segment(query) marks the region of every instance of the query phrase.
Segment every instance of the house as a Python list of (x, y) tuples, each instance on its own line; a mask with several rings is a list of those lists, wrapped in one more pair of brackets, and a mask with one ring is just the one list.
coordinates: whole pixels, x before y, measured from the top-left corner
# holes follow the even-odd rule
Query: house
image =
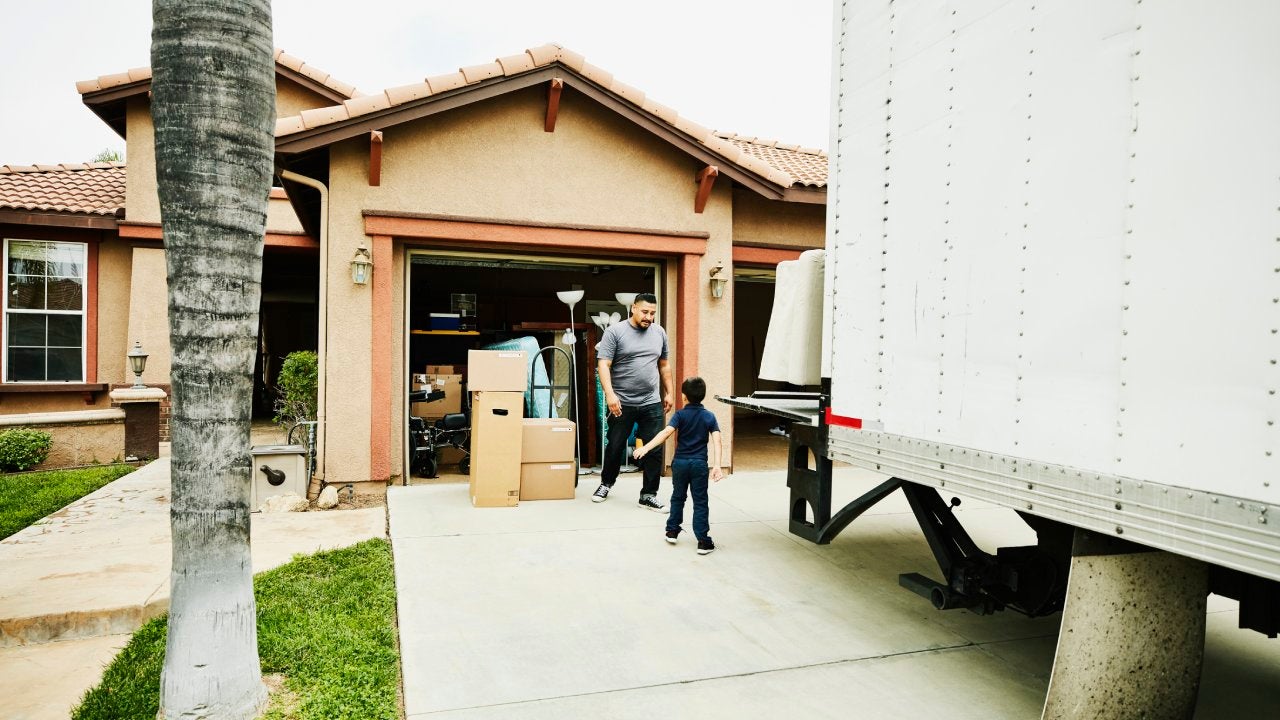
[[(582, 288), (585, 301), (572, 309), (576, 342), (567, 364), (559, 351), (545, 351), (553, 404), (574, 403), (566, 389), (576, 388), (584, 460), (596, 453), (593, 360), (599, 329), (586, 315), (627, 311), (615, 298), (618, 293), (654, 291), (670, 339), (675, 376), (706, 377), (710, 395), (750, 391), (771, 303), (770, 268), (824, 242), (826, 153), (707, 130), (559, 45), (543, 45), (522, 53), (368, 95), (277, 51), (277, 191), (273, 191), (264, 248), (262, 323), (256, 412), (269, 413), (269, 380), (282, 355), (293, 349), (317, 349), (322, 359), (322, 428), (318, 469), (329, 483), (355, 483), (360, 491), (376, 491), (404, 473), (410, 375), (433, 365), (465, 364), (467, 349), (518, 337), (533, 337), (538, 347), (553, 347), (571, 319), (555, 292)], [(85, 104), (127, 140), (128, 166), (11, 169), (0, 177), (24, 178), (32, 201), (50, 186), (112, 172), (117, 199), (52, 211), (15, 201), (0, 179), (0, 220), (6, 244), (25, 252), (25, 240), (74, 244), (84, 252), (84, 364), (38, 380), (23, 376), (8, 338), (0, 394), (5, 413), (110, 407), (106, 389), (129, 382), (124, 356), (135, 340), (151, 354), (143, 381), (159, 387), (168, 383), (164, 272), (149, 104), (150, 72), (143, 69), (78, 83)], [(474, 312), (462, 330), (432, 330), (431, 314), (451, 312), (460, 299)], [(364, 252), (373, 260), (371, 282), (354, 284), (350, 266)], [(725, 430), (726, 457), (733, 457), (733, 412), (712, 402)], [(21, 384), (34, 392), (5, 395)]]

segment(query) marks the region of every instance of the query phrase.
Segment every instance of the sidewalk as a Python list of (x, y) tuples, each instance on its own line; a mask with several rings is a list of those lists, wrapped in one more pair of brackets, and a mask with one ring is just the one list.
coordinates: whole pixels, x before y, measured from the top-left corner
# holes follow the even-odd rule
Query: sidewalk
[[(164, 457), (112, 483), (0, 543), (0, 565), (6, 578), (0, 588), (0, 697), (5, 697), (5, 718), (61, 718), (100, 677), (102, 669), (139, 625), (167, 609), (171, 555), (169, 528), (169, 460)], [(385, 507), (356, 510), (252, 515), (252, 559), (255, 573), (289, 562), (295, 554), (347, 546), (369, 538), (386, 536)]]
[[(976, 720), (1039, 718), (1056, 647), (1059, 616), (1031, 619), (1009, 612), (983, 618), (964, 611), (937, 612), (927, 601), (897, 586), (899, 572), (938, 574), (937, 567), (902, 494), (894, 494), (856, 521), (828, 546), (816, 546), (787, 533), (788, 492), (782, 472), (738, 473), (711, 488), (711, 530), (719, 549), (702, 558), (687, 532), (673, 548), (662, 540), (663, 516), (636, 508), (637, 479), (624, 478), (605, 504), (590, 503), (595, 478), (584, 478), (575, 500), (524, 502), (515, 508), (471, 508), (465, 483), (389, 488), (388, 502), (396, 571), (406, 720), (629, 718), (894, 718), (939, 717)], [(1198, 718), (1272, 716), (1280, 683), (1280, 646), (1262, 635), (1234, 629), (1234, 604), (1213, 597)], [(987, 548), (1034, 542), (1034, 534), (1011, 511), (967, 500), (958, 511), (975, 540)], [(837, 508), (883, 479), (860, 469), (836, 470)]]

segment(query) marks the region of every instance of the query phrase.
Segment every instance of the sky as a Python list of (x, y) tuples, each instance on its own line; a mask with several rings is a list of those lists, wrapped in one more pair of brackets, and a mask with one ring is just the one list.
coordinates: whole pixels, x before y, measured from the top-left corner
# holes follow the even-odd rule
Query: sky
[[(425, 0), (277, 0), (272, 4), (275, 45), (366, 93), (415, 82), (551, 42), (559, 43), (692, 121), (709, 128), (825, 149), (828, 145), (832, 0), (649, 0), (623, 3), (610, 0), (488, 0), (484, 2)], [(0, 114), (0, 165), (85, 162), (107, 148), (124, 154), (125, 142), (81, 103), (75, 82), (149, 65), (150, 3), (143, 0), (0, 0), (0, 18), (6, 28), (6, 61), (0, 68), (0, 95), (6, 110)]]

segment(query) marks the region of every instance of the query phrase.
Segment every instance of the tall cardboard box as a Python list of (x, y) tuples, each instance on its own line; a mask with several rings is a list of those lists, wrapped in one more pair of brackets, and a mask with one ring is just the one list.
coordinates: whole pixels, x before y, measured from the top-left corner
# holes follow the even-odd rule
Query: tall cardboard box
[(567, 462), (549, 463), (525, 463), (521, 465), (519, 499), (526, 500), (574, 499), (575, 495), (576, 464), (571, 460)]
[(468, 354), (468, 392), (491, 391), (509, 392), (514, 391), (525, 392), (528, 388), (529, 361), (524, 351), (488, 350), (470, 350)]
[(471, 473), (469, 477), (471, 502), (476, 507), (504, 507), (517, 505), (520, 493), (520, 465), (523, 392), (483, 391), (472, 393)]
[(571, 420), (560, 418), (525, 418), (522, 424), (522, 442), (521, 463), (573, 462), (575, 454), (575, 425)]

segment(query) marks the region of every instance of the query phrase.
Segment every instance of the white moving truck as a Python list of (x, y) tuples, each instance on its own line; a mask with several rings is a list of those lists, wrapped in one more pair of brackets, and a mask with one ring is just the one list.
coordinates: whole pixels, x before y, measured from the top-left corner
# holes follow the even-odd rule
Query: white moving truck
[[(803, 398), (729, 399), (795, 419), (789, 475), (793, 533), (824, 543), (890, 491), (906, 492), (944, 574), (940, 581), (909, 573), (901, 581), (942, 608), (1013, 609), (1035, 615), (1066, 609), (1045, 717), (1187, 717), (1195, 702), (1207, 591), (1239, 599), (1241, 625), (1275, 636), (1280, 627), (1280, 215), (1280, 6), (1273, 0), (914, 0), (837, 0), (820, 399), (812, 423)], [(1017, 511), (1038, 532), (1039, 545), (987, 554), (971, 542), (940, 493), (986, 500)], [(830, 507), (830, 461), (876, 469), (892, 479), (840, 511)]]

